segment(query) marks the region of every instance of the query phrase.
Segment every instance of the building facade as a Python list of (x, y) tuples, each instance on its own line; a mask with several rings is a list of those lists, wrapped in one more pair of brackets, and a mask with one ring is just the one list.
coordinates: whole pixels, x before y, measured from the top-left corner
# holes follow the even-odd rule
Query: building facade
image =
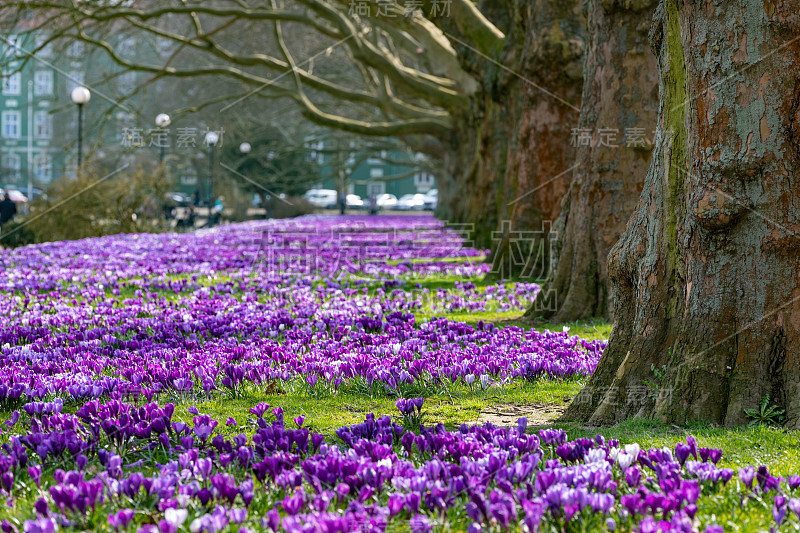
[[(2, 35), (2, 61), (0, 65), (0, 186), (18, 188), (24, 192), (29, 186), (38, 187), (46, 186), (58, 175), (64, 172), (66, 163), (62, 143), (56, 141), (54, 133), (54, 120), (59, 110), (70, 100), (69, 93), (76, 83), (67, 79), (67, 72), (71, 67), (76, 79), (81, 79), (81, 71), (72, 68), (78, 66), (69, 64), (56, 65), (54, 55), (46, 47), (33, 58), (29, 52), (37, 46), (31, 35)], [(75, 55), (75, 61), (80, 64), (79, 56)]]
[(435, 176), (420, 163), (423, 157), (420, 153), (413, 156), (403, 150), (366, 150), (357, 146), (352, 146), (352, 151), (346, 150), (346, 158), (343, 163), (337, 161), (336, 141), (325, 138), (306, 141), (310, 157), (315, 159), (321, 168), (321, 179), (317, 187), (338, 190), (336, 176), (338, 167), (343, 165), (343, 170), (347, 177), (346, 181), (348, 194), (356, 194), (364, 198), (373, 195), (377, 196), (384, 193), (393, 194), (399, 198), (407, 194), (423, 194), (437, 187)]

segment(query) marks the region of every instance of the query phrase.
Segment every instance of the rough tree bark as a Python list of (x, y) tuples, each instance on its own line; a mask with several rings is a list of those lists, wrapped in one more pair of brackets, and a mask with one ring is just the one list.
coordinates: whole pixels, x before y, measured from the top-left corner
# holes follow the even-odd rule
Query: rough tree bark
[[(661, 100), (656, 145), (643, 194), (620, 242), (611, 250), (608, 267), (617, 300), (614, 333), (596, 371), (566, 413), (565, 418), (608, 424), (634, 415), (653, 416), (665, 422), (679, 423), (700, 420), (734, 426), (747, 421), (743, 409), (757, 406), (764, 394), (786, 409), (788, 427), (800, 428), (800, 144), (800, 0), (704, 0), (700, 1), (660, 0), (651, 40), (659, 60)], [(651, 368), (666, 368), (660, 381)], [(658, 394), (649, 394), (656, 382)]]
[[(565, 322), (587, 317), (610, 317), (610, 299), (606, 263), (609, 250), (619, 239), (640, 195), (650, 160), (658, 103), (658, 74), (656, 58), (650, 51), (648, 35), (656, 0), (592, 0), (588, 2), (587, 52), (584, 63), (584, 81), (580, 121), (570, 140), (577, 146), (576, 166), (568, 194), (564, 198), (551, 235), (551, 269), (540, 296), (528, 311), (525, 317)], [(584, 142), (584, 134), (591, 134), (591, 142)]]
[[(558, 212), (560, 199), (567, 190), (570, 176), (563, 172), (571, 162), (573, 149), (569, 144), (570, 125), (577, 120), (582, 82), (582, 64), (585, 24), (581, 8), (582, 0), (565, 0), (561, 2), (535, 2), (531, 0), (514, 0), (506, 3), (502, 10), (499, 2), (483, 2), (492, 5), (480, 8), (507, 33), (505, 46), (497, 58), (480, 57), (468, 50), (458, 55), (465, 59), (464, 68), (481, 82), (481, 97), (473, 99), (471, 107), (454, 119), (455, 126), (448, 158), (451, 178), (440, 181), (440, 208), (437, 214), (444, 219), (475, 224), (477, 245), (495, 248), (493, 256), (503, 255), (497, 249), (504, 243), (492, 236), (502, 228), (502, 220), (508, 220), (511, 230), (541, 231), (543, 220), (553, 220)], [(537, 189), (541, 184), (560, 173), (564, 174)]]

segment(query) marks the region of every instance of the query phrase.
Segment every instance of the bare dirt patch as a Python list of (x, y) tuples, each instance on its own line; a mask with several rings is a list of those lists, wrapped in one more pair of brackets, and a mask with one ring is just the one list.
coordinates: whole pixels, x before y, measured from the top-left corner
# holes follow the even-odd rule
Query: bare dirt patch
[(516, 426), (518, 418), (523, 417), (527, 417), (529, 425), (534, 426), (551, 424), (564, 413), (569, 403), (557, 403), (551, 404), (541, 403), (511, 404), (499, 404), (490, 406), (483, 410), (476, 422), (479, 424), (491, 423), (497, 426)]

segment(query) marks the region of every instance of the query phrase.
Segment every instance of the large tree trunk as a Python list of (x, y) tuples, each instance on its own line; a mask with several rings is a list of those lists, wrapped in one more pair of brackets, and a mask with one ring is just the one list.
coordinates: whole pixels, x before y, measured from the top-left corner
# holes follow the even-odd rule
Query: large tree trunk
[(658, 104), (658, 73), (656, 57), (650, 51), (648, 35), (656, 0), (621, 2), (617, 0), (590, 0), (588, 4), (588, 43), (584, 66), (584, 81), (580, 123), (572, 132), (571, 141), (577, 148), (577, 160), (572, 182), (551, 236), (552, 267), (542, 291), (525, 316), (563, 322), (588, 317), (610, 317), (609, 283), (606, 263), (609, 250), (619, 239), (640, 195), (649, 165)]
[[(596, 423), (612, 423), (633, 415), (652, 415), (665, 422), (680, 423), (698, 420), (737, 426), (747, 420), (743, 409), (756, 407), (764, 394), (786, 409), (789, 426), (798, 429), (800, 418), (800, 182), (800, 0), (708, 0), (698, 1), (660, 0), (651, 40), (659, 59), (661, 101), (656, 146), (643, 194), (620, 242), (611, 250), (608, 267), (617, 300), (614, 332), (597, 369), (564, 417)], [(661, 381), (652, 369), (667, 369)]]
[[(473, 106), (461, 116), (454, 117), (455, 130), (448, 159), (453, 178), (440, 181), (439, 217), (456, 222), (475, 224), (476, 245), (494, 248), (493, 258), (499, 259), (505, 253), (496, 251), (509, 241), (500, 238), (503, 228), (511, 229), (513, 239), (516, 231), (542, 232), (543, 221), (552, 220), (558, 215), (560, 199), (567, 190), (570, 176), (564, 172), (572, 163), (574, 150), (569, 144), (570, 128), (576, 123), (582, 83), (581, 67), (584, 48), (583, 36), (585, 25), (581, 8), (582, 0), (566, 0), (559, 2), (535, 2), (531, 0), (515, 0), (507, 3), (487, 2), (486, 12), (507, 34), (506, 44), (500, 56), (491, 59), (460, 51), (459, 56), (465, 58), (464, 68), (475, 75), (481, 84), (480, 96), (473, 99)], [(508, 262), (500, 260), (500, 268), (507, 268)]]
[(438, 180), (439, 198), (436, 216), (452, 223), (469, 225), (465, 232), (471, 234), (473, 242), (479, 247), (490, 248), (492, 239), (492, 231), (497, 224), (496, 198), (504, 180), (509, 131), (507, 110), (492, 99), (484, 90), (472, 100), (470, 109), (454, 117), (455, 128), (446, 157), (446, 165), (449, 170), (447, 178)]

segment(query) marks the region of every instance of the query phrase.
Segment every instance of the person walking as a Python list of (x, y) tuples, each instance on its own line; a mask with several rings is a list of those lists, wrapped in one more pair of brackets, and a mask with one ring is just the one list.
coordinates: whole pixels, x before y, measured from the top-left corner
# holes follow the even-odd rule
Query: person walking
[(220, 195), (216, 200), (213, 207), (213, 211), (212, 215), (213, 219), (213, 224), (215, 225), (220, 223), (223, 215), (224, 209), (224, 197)]
[(0, 232), (4, 226), (13, 219), (17, 212), (16, 204), (11, 199), (9, 194), (5, 191), (0, 190), (0, 194), (2, 194), (2, 200), (0, 200)]

